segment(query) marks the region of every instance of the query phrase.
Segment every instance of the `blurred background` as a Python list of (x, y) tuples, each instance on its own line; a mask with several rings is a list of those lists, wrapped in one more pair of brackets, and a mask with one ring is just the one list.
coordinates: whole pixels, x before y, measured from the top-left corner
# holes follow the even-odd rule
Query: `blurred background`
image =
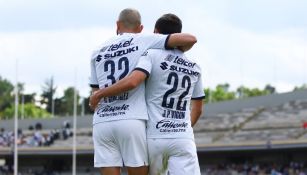
[[(166, 13), (174, 13), (182, 19), (183, 31), (195, 35), (199, 42), (186, 54), (201, 64), (206, 97), (203, 115), (194, 129), (201, 167), (203, 174), (306, 174), (307, 162), (307, 32), (306, 10), (307, 0), (263, 0), (251, 1), (237, 0), (229, 1), (225, 0), (205, 1), (197, 0), (190, 2), (182, 0), (158, 0), (145, 2), (140, 0), (123, 1), (73, 0), (62, 1), (58, 0), (48, 1), (32, 0), (24, 1), (14, 0), (8, 1), (0, 0), (0, 174), (12, 174), (14, 167), (14, 133), (18, 133), (18, 171), (22, 174), (72, 174), (75, 162), (77, 169), (76, 174), (98, 174), (93, 167), (93, 147), (91, 137), (92, 114), (87, 105), (90, 91), (88, 84), (90, 69), (89, 62), (92, 51), (106, 40), (116, 34), (116, 21), (119, 13), (123, 8), (132, 7), (140, 11), (144, 28), (143, 33), (152, 33), (156, 19)], [(14, 116), (18, 117), (19, 129), (14, 131)], [(16, 91), (18, 99), (15, 101)]]

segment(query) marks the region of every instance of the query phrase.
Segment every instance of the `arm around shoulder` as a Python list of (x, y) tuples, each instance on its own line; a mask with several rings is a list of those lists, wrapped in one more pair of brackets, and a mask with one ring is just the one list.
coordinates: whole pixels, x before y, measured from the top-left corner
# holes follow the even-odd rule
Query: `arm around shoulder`
[(90, 98), (90, 104), (92, 109), (95, 109), (99, 102), (103, 97), (107, 97), (114, 96), (118, 95), (122, 93), (133, 89), (140, 85), (146, 78), (147, 76), (143, 72), (136, 70), (135, 70), (128, 76), (109, 87), (108, 87), (94, 91)]
[(175, 33), (170, 35), (167, 43), (167, 46), (171, 48), (179, 47), (183, 47), (184, 46), (188, 48), (191, 48), (197, 41), (196, 37), (190, 34), (184, 33)]

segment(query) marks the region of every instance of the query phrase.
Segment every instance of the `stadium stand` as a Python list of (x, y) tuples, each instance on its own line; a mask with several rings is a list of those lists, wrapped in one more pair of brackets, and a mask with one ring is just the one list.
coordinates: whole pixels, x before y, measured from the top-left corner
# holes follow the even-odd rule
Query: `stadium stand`
[[(280, 94), (274, 94), (265, 96), (208, 104), (204, 106), (204, 114), (197, 123), (194, 128), (196, 142), (203, 174), (249, 174), (266, 174), (274, 172), (295, 172), (292, 174), (297, 174), (306, 170), (307, 156), (300, 156), (307, 152), (307, 128), (305, 127), (307, 120), (307, 90), (301, 90), (288, 93)], [(19, 124), (20, 128), (19, 136), (20, 140), (19, 149), (20, 154), (26, 159), (34, 155), (40, 159), (49, 155), (57, 155), (64, 159), (71, 161), (68, 157), (71, 155), (72, 143), (72, 132), (70, 126), (72, 122), (72, 117), (60, 117), (62, 118), (45, 119), (20, 120)], [(92, 134), (91, 126), (92, 116), (83, 116), (77, 118), (77, 145), (78, 161), (88, 162), (79, 166), (80, 172), (94, 172), (91, 165), (93, 151)], [(9, 163), (11, 159), (13, 137), (13, 120), (0, 121), (0, 159), (6, 159)], [(280, 158), (275, 152), (275, 150), (284, 152)], [(215, 159), (206, 160), (205, 158), (213, 154)], [(0, 165), (0, 173), (3, 169), (9, 169)], [(278, 164), (271, 163), (279, 160), (283, 160)], [(272, 158), (267, 157), (264, 161), (263, 158), (270, 154)], [(57, 161), (54, 157), (49, 157), (50, 160)], [(241, 158), (233, 157), (234, 153)], [(65, 170), (69, 169), (69, 162), (67, 166)], [(42, 125), (37, 128), (37, 124)], [(239, 163), (236, 159), (240, 159)]]

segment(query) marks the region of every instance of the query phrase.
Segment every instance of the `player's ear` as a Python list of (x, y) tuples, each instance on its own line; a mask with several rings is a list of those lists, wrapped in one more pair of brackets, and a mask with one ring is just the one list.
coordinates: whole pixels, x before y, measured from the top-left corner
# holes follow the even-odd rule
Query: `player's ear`
[(141, 33), (143, 29), (143, 25), (141, 25), (137, 28), (140, 28), (138, 29), (139, 33)]
[(116, 24), (117, 27), (116, 32), (117, 36), (120, 32), (120, 23), (121, 22), (117, 21)]
[(158, 29), (155, 28), (154, 31), (154, 33), (159, 33)]

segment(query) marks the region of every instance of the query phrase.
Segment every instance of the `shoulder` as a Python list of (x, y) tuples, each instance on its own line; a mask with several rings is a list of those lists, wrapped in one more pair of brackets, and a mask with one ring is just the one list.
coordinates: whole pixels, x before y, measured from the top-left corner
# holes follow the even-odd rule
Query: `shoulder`
[(147, 49), (150, 50), (151, 53), (154, 54), (163, 54), (167, 55), (171, 54), (175, 54), (174, 50), (159, 49)]
[(165, 38), (169, 35), (155, 34), (157, 33), (146, 33), (148, 34), (140, 33), (136, 33), (138, 34), (134, 34), (136, 38), (145, 39), (156, 39)]
[(168, 51), (163, 49), (149, 49), (145, 51), (142, 55), (143, 56), (151, 57), (155, 57), (168, 54)]
[(91, 59), (95, 59), (99, 54), (100, 53), (105, 51), (109, 48), (111, 44), (117, 41), (120, 37), (119, 35), (115, 36), (114, 36), (108, 39), (102, 43), (97, 46), (96, 47), (92, 52), (91, 57)]

